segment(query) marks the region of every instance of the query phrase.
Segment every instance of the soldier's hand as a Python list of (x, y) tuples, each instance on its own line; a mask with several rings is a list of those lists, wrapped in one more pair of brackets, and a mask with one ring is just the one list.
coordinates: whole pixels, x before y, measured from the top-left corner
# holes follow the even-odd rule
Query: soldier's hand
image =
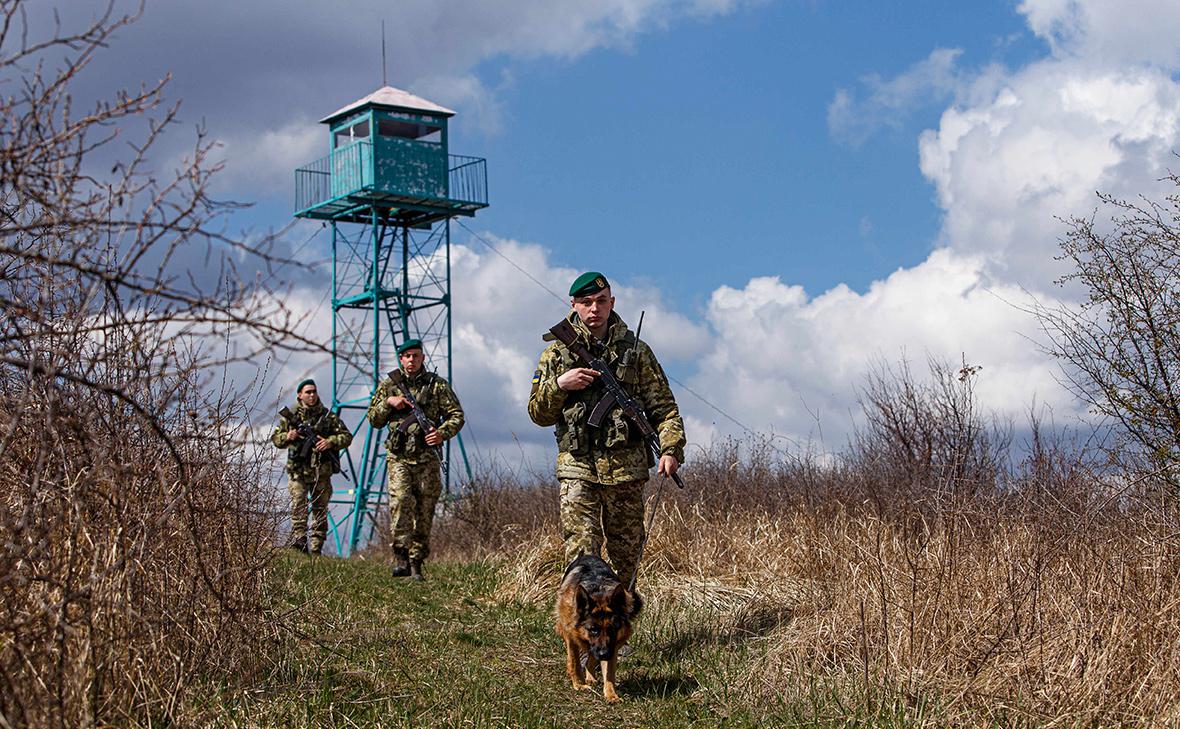
[(679, 461), (673, 456), (669, 455), (665, 455), (660, 458), (657, 472), (665, 477), (670, 477), (676, 473), (679, 466)]
[(292, 429), (288, 431), (287, 430), (286, 439), (289, 443), (295, 440), (299, 437), (298, 429)]
[(440, 433), (436, 429), (432, 429), (429, 433), (426, 434), (425, 439), (426, 444), (432, 447), (440, 445), (444, 440)]
[(324, 452), (332, 447), (332, 443), (328, 440), (322, 437), (318, 437), (317, 441), (313, 449), (317, 452)]
[(557, 377), (557, 384), (558, 388), (564, 391), (576, 391), (584, 389), (593, 383), (595, 378), (599, 377), (599, 373), (595, 370), (590, 368), (574, 368)]
[(391, 407), (398, 410), (410, 407), (409, 401), (405, 397), (398, 395), (388, 397), (386, 403)]

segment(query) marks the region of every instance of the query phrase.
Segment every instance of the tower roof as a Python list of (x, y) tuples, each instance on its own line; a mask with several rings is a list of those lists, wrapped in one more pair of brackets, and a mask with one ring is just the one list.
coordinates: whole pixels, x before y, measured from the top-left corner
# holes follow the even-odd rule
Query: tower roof
[(395, 108), (412, 111), (422, 111), (451, 117), (455, 112), (403, 90), (388, 86), (384, 86), (374, 92), (345, 106), (320, 120), (321, 123), (328, 123), (357, 109), (367, 105)]

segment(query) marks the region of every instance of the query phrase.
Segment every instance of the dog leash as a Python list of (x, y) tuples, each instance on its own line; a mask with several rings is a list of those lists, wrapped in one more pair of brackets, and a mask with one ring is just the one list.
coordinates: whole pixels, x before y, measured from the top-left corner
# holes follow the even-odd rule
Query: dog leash
[(659, 485), (656, 493), (652, 500), (652, 507), (646, 521), (644, 536), (640, 543), (636, 562), (636, 566), (627, 588), (628, 591), (633, 591), (645, 547), (651, 531), (654, 520), (662, 494), (664, 484), (668, 479), (667, 475), (659, 480)]

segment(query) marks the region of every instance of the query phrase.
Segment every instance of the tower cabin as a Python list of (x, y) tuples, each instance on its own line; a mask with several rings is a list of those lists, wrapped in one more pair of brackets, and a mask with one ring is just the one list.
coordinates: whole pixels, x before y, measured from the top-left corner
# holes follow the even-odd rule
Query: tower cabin
[(360, 223), (380, 223), (414, 227), (430, 227), (434, 222), (458, 215), (473, 216), (476, 211), (487, 206), (486, 160), (480, 158), (448, 154), (448, 122), (455, 112), (398, 88), (385, 86), (321, 119), (329, 128), (329, 154), (296, 170), (296, 217)]

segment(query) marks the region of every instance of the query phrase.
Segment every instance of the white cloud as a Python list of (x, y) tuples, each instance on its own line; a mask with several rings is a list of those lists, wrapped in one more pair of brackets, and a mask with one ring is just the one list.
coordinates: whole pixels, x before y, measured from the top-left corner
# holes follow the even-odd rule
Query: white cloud
[[(1160, 4), (1026, 0), (1020, 7), (1033, 30), (1053, 44), (1054, 56), (1013, 71), (991, 66), (970, 75), (958, 67), (959, 51), (940, 48), (896, 78), (866, 77), (863, 96), (841, 89), (827, 110), (832, 135), (855, 142), (880, 127), (898, 125), (914, 107), (954, 98), (954, 103), (919, 141), (921, 170), (933, 184), (944, 216), (938, 247), (922, 264), (895, 272), (862, 293), (841, 285), (815, 296), (774, 276), (757, 277), (740, 288), (722, 287), (712, 292), (702, 318), (672, 310), (655, 288), (612, 271), (620, 312), (634, 326), (640, 309), (647, 311), (643, 334), (665, 361), (698, 362), (688, 384), (747, 425), (805, 440), (817, 431), (817, 413), (829, 448), (842, 446), (858, 385), (873, 358), (922, 360), (928, 355), (981, 366), (977, 390), (985, 405), (1019, 413), (1035, 399), (1052, 404), (1063, 422), (1080, 408), (1055, 381), (1056, 365), (1037, 352), (1035, 321), (1011, 304), (1028, 300), (1024, 288), (1043, 292), (1057, 272), (1051, 262), (1062, 227), (1056, 216), (1085, 215), (1095, 206), (1095, 189), (1129, 197), (1152, 189), (1180, 144), (1180, 89), (1164, 69), (1176, 65), (1177, 15)], [(733, 11), (729, 0), (612, 0), (594, 3), (428, 3), (423, 0), (398, 10), (405, 21), (392, 28), (395, 77), (442, 103), (477, 107), (481, 125), (493, 130), (503, 120), (496, 93), (471, 68), (498, 56), (573, 58), (594, 48), (627, 46), (640, 34), (682, 18)], [(501, 257), (474, 242), (453, 247), (456, 387), (469, 413), (468, 435), (481, 451), (515, 465), (552, 462), (552, 434), (529, 423), (523, 405), (544, 332), (566, 309), (561, 294), (578, 271), (553, 262), (546, 247), (481, 234), (509, 258), (558, 294), (556, 300)], [(352, 36), (340, 24), (381, 17), (383, 5), (358, 4), (346, 19), (330, 6), (311, 5), (296, 29), (280, 25), (265, 38), (300, 36), (299, 46), (323, 54), (325, 67), (312, 78), (294, 78), (282, 63), (259, 75), (268, 86), (249, 102), (247, 128), (258, 129), (257, 118), (293, 103), (282, 95), (308, 89), (299, 107), (321, 105), (326, 112), (373, 89)], [(242, 150), (260, 185), (306, 160), (265, 163), (273, 157), (309, 153), (322, 128), (290, 122), (251, 148), (251, 137), (226, 133), (227, 149)], [(693, 443), (734, 431), (733, 424), (686, 393), (678, 393)], [(228, 32), (256, 35), (261, 24), (284, 14), (262, 4), (241, 10), (246, 19)], [(275, 371), (276, 384), (286, 386), (308, 371), (323, 372), (322, 360), (296, 358)], [(1157, 28), (1141, 28), (1128, 18), (1154, 10)], [(330, 314), (318, 312), (314, 331), (326, 334)], [(169, 19), (190, 11), (171, 9)], [(320, 289), (303, 298), (318, 301)]]
[[(855, 404), (854, 389), (875, 356), (889, 361), (904, 356), (920, 362), (927, 355), (981, 366), (977, 390), (985, 405), (1016, 414), (1036, 400), (1054, 407), (1063, 422), (1085, 411), (1057, 382), (1058, 365), (1037, 350), (1037, 323), (1020, 309), (1035, 291), (1043, 304), (1054, 300), (1044, 293), (1063, 271), (1052, 261), (1064, 228), (1060, 218), (1089, 215), (1097, 207), (1096, 189), (1122, 197), (1168, 192), (1158, 185), (1180, 146), (1180, 85), (1161, 67), (1176, 66), (1180, 20), (1171, 3), (1028, 0), (1020, 6), (1033, 31), (1053, 42), (1054, 55), (1012, 72), (992, 65), (972, 75), (956, 69), (957, 52), (941, 49), (894, 79), (866, 78), (867, 95), (862, 100), (841, 89), (827, 111), (832, 135), (856, 142), (879, 127), (897, 124), (912, 106), (943, 96), (956, 101), (919, 140), (921, 170), (935, 187), (944, 216), (938, 247), (923, 264), (898, 271), (861, 294), (840, 285), (814, 298), (775, 277), (754, 278), (742, 289), (723, 287), (713, 293), (707, 316), (717, 342), (691, 383), (716, 394), (719, 404), (761, 430), (771, 427), (802, 437), (816, 429), (813, 413), (819, 412), (829, 447), (838, 447)], [(696, 409), (694, 415), (728, 430), (724, 421)]]
[[(1072, 401), (1054, 379), (1055, 365), (1042, 356), (1030, 339), (1036, 336), (1036, 323), (1012, 304), (1027, 301), (1027, 294), (1013, 285), (988, 285), (983, 260), (940, 248), (916, 268), (900, 269), (862, 294), (841, 285), (811, 299), (800, 287), (787, 285), (775, 277), (755, 278), (742, 289), (723, 287), (715, 291), (708, 307), (708, 320), (715, 334), (715, 345), (692, 380), (693, 388), (713, 394), (725, 410), (738, 414), (752, 428), (789, 434), (801, 441), (816, 433), (818, 413), (829, 449), (839, 447), (850, 424), (848, 414), (855, 409), (855, 390), (874, 358), (924, 360), (927, 354), (954, 363), (965, 357), (968, 364), (983, 366), (976, 388), (985, 406), (1016, 413), (1036, 399), (1069, 411)], [(694, 415), (731, 432), (724, 421), (686, 400)]]
[[(500, 93), (511, 84), (502, 77), (490, 81), (479, 74), (482, 63), (503, 58), (572, 60), (597, 48), (628, 48), (641, 34), (660, 31), (686, 19), (709, 19), (763, 0), (496, 0), (407, 0), (394, 4), (381, 0), (357, 0), (346, 4), (301, 0), (211, 0), (201, 3), (150, 3), (137, 23), (119, 32), (117, 42), (97, 57), (72, 87), (78, 101), (105, 98), (112, 87), (134, 88), (171, 74), (167, 98), (183, 101), (181, 122), (196, 122), (187, 115), (194, 109), (213, 134), (238, 150), (246, 150), (269, 130), (306, 142), (287, 120), (293, 109), (317, 118), (375, 90), (382, 81), (381, 21), (385, 21), (388, 82), (463, 111), (457, 122), (493, 134), (503, 125)], [(105, 2), (80, 2), (64, 19), (66, 31), (74, 30), (106, 6)], [(52, 27), (48, 6), (30, 10), (34, 27)], [(118, 9), (135, 12), (135, 0), (117, 0)], [(249, 175), (234, 175), (249, 190)]]
[(262, 129), (252, 134), (239, 134), (219, 140), (220, 148), (213, 156), (215, 162), (224, 163), (224, 169), (212, 179), (216, 190), (250, 190), (252, 195), (262, 197), (276, 196), (285, 197), (291, 193), (293, 170), (327, 154), (327, 135), (324, 128), (310, 119), (302, 118), (291, 121), (276, 129)]
[(859, 144), (880, 127), (897, 128), (916, 107), (944, 99), (954, 94), (960, 82), (956, 64), (963, 51), (959, 49), (938, 48), (934, 50), (927, 58), (915, 64), (901, 74), (891, 79), (884, 79), (874, 73), (860, 79), (867, 90), (867, 96), (862, 100), (846, 89), (838, 89), (827, 111), (827, 120), (830, 133), (839, 140), (853, 144)]
[(1049, 42), (1056, 56), (1078, 59), (1096, 65), (1110, 65), (1147, 63), (1173, 69), (1180, 66), (1180, 45), (1175, 41), (1180, 34), (1180, 14), (1174, 0), (1024, 0), (1017, 8), (1024, 15), (1031, 30)]
[[(1164, 174), (1180, 141), (1180, 87), (1166, 75), (1148, 68), (1097, 69), (1070, 61), (1049, 60), (1032, 65), (1008, 77), (988, 98), (974, 105), (952, 107), (943, 113), (938, 129), (924, 132), (919, 142), (921, 171), (934, 183), (944, 215), (941, 242), (959, 251), (987, 256), (994, 276), (1040, 288), (1061, 273), (1052, 260), (1062, 228), (1059, 217), (1089, 214), (1097, 206), (1096, 189), (1127, 198), (1155, 188), (1155, 181)], [(995, 87), (995, 78), (987, 79), (988, 88)]]

